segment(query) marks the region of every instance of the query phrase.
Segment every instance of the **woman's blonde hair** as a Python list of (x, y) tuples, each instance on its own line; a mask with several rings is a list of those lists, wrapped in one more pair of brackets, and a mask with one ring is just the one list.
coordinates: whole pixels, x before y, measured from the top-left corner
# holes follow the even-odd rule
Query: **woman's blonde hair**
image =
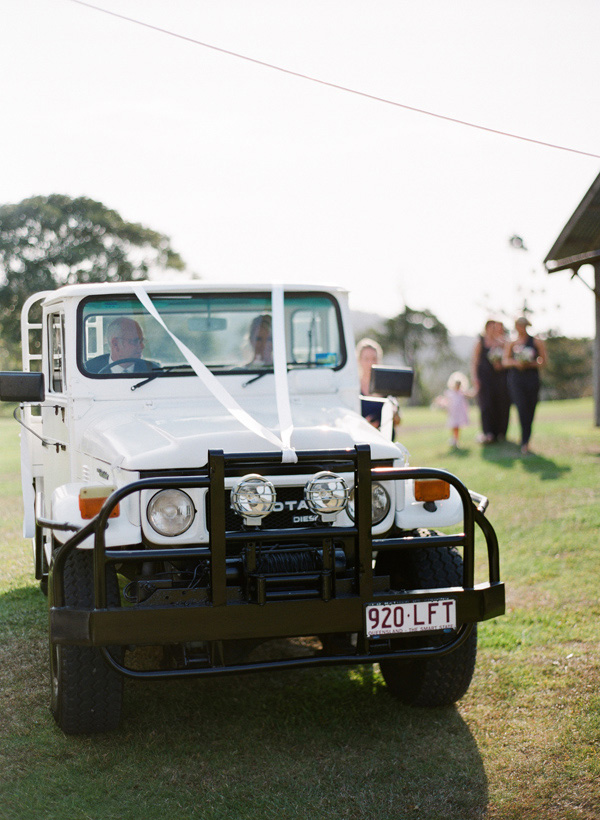
[(360, 359), (360, 356), (363, 350), (368, 349), (374, 349), (377, 355), (377, 359), (380, 363), (383, 357), (383, 351), (380, 344), (374, 340), (370, 338), (365, 337), (358, 342), (356, 346), (356, 353), (357, 359)]
[(272, 329), (272, 318), (270, 314), (262, 314), (255, 317), (251, 323), (249, 330), (249, 339), (251, 344), (254, 344), (260, 330), (265, 329), (270, 332)]

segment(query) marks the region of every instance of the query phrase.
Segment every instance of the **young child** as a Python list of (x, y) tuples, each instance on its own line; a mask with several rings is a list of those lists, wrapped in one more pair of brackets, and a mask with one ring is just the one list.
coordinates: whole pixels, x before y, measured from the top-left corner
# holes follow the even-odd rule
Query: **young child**
[(469, 406), (468, 402), (469, 388), (469, 384), (466, 375), (459, 371), (455, 371), (449, 378), (447, 384), (447, 389), (444, 395), (446, 408), (448, 416), (447, 426), (451, 429), (453, 438), (450, 443), (455, 449), (459, 446), (459, 436), (461, 427), (469, 425)]

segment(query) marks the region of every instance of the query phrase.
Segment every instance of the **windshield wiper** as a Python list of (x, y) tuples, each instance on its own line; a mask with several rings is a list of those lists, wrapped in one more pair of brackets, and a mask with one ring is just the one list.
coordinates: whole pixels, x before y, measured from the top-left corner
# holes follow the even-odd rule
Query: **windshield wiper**
[[(244, 388), (260, 379), (266, 375), (274, 375), (274, 369), (270, 368), (260, 372), (242, 384), (243, 389)], [(295, 366), (293, 363), (288, 363), (286, 368), (288, 373), (293, 369), (297, 369), (298, 365)], [(300, 365), (300, 367), (305, 367), (305, 365)]]
[(165, 367), (153, 368), (151, 375), (139, 382), (131, 386), (131, 391), (134, 391), (152, 381), (161, 375), (161, 374), (171, 372), (178, 369), (192, 369), (190, 364), (184, 363), (186, 364), (178, 364)]
[(269, 374), (273, 374), (273, 369), (269, 370), (265, 370), (259, 373), (248, 380), (242, 384), (243, 389), (244, 388), (260, 379), (264, 376)]

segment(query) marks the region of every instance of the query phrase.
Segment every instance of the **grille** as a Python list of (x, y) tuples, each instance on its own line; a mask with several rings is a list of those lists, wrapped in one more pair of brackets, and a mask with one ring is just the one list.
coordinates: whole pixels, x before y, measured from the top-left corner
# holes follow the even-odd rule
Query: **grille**
[[(310, 511), (304, 499), (304, 487), (283, 487), (276, 489), (277, 499), (276, 510), (264, 518), (261, 525), (263, 529), (305, 528), (320, 519)], [(227, 531), (241, 531), (243, 527), (243, 518), (230, 508), (230, 491), (225, 492), (226, 505), (225, 518)]]

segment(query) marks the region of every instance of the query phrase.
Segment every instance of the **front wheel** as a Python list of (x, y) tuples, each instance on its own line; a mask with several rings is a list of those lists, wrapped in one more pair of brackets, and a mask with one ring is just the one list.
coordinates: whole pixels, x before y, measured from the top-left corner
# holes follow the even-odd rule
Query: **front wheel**
[[(446, 655), (414, 660), (391, 659), (382, 661), (379, 666), (391, 695), (410, 706), (435, 707), (450, 705), (459, 700), (468, 690), (475, 668), (477, 648), (477, 630), (474, 624), (471, 633), (459, 647)], [(377, 561), (377, 574), (389, 574), (392, 589), (432, 589), (463, 585), (462, 558), (454, 548), (437, 547), (432, 548), (410, 550), (399, 554), (388, 552), (379, 554)], [(421, 636), (394, 639), (392, 645), (394, 649), (440, 645), (449, 641), (451, 636), (428, 638)]]
[[(66, 734), (87, 734), (110, 731), (118, 726), (121, 713), (123, 686), (122, 677), (106, 664), (99, 649), (94, 647), (66, 646), (50, 643), (51, 701), (51, 711), (57, 723)], [(64, 571), (65, 606), (92, 608), (94, 599), (93, 568), (93, 555), (91, 550), (74, 550), (66, 559)], [(116, 573), (113, 567), (107, 567), (107, 606), (119, 606), (120, 599)], [(113, 654), (117, 655), (123, 650), (112, 648)]]

